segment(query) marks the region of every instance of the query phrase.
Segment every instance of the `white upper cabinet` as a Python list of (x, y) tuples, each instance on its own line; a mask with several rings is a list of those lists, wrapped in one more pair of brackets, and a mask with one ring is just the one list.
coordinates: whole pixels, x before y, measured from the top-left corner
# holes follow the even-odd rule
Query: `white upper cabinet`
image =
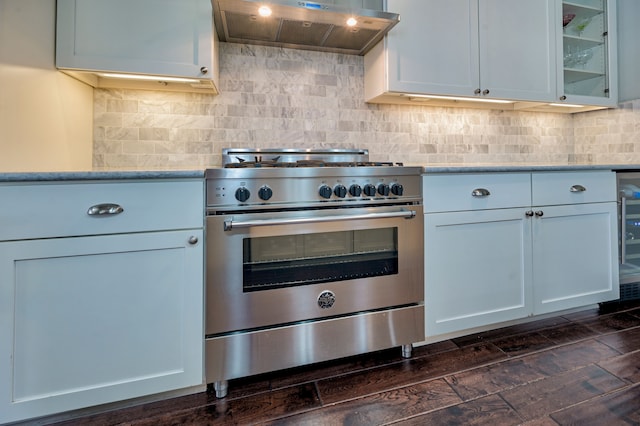
[[(160, 90), (195, 91), (217, 92), (217, 40), (213, 26), (212, 7), (209, 0), (57, 0), (57, 13), (56, 67), (95, 87), (130, 87)], [(103, 77), (101, 73), (119, 73), (156, 76), (153, 80), (144, 82)], [(170, 78), (185, 78), (193, 81), (176, 82)]]
[(564, 0), (558, 2), (557, 6), (562, 17), (562, 33), (558, 38), (559, 65), (558, 78), (558, 101), (574, 104), (582, 104), (608, 106), (614, 106), (618, 103), (617, 76), (617, 55), (616, 0)]
[[(367, 83), (365, 87), (367, 100), (386, 92), (448, 94), (464, 96), (471, 96), (480, 85), (479, 76), (478, 13), (477, 1), (461, 0), (444, 1), (432, 0), (422, 1), (388, 0), (388, 10), (401, 15), (401, 21), (373, 51), (365, 56), (367, 77), (376, 77), (383, 67), (388, 75), (381, 75), (378, 81), (365, 80)], [(376, 62), (370, 65), (369, 60), (376, 58)]]
[(481, 95), (494, 98), (533, 101), (553, 101), (555, 88), (555, 41), (554, 0), (479, 0), (480, 85)]
[(367, 101), (391, 101), (400, 94), (418, 94), (510, 99), (528, 101), (552, 101), (555, 97), (555, 72), (556, 66), (554, 12), (555, 0), (539, 0), (534, 2), (527, 0), (428, 0), (419, 2), (407, 0), (387, 0), (387, 9), (401, 15), (401, 21), (380, 44), (365, 56), (365, 96)]
[[(509, 110), (579, 112), (616, 106), (618, 102), (616, 0), (425, 0), (420, 2), (407, 0), (387, 0), (387, 10), (400, 14), (401, 22), (365, 56), (365, 101), (376, 103), (397, 103), (448, 106), (482, 107)], [(633, 26), (630, 22), (623, 34), (630, 47), (635, 42)], [(627, 69), (634, 70), (632, 55), (627, 55)], [(633, 82), (632, 72), (627, 72), (626, 81)], [(502, 104), (477, 102), (503, 100)], [(635, 83), (631, 83), (634, 93), (640, 92)]]
[(619, 102), (624, 102), (637, 99), (640, 99), (640, 79), (637, 78), (637, 70), (640, 69), (640, 38), (640, 27), (637, 19), (640, 15), (640, 1), (636, 0), (617, 0), (617, 34), (618, 56), (618, 80)]

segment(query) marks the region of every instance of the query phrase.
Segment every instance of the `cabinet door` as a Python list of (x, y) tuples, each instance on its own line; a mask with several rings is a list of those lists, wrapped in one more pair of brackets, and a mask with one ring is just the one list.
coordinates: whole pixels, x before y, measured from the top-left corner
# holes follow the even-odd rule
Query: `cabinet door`
[(534, 211), (544, 214), (533, 219), (533, 245), (534, 315), (589, 305), (618, 298), (619, 292), (617, 260), (617, 206), (615, 202), (544, 207), (535, 207)]
[(57, 35), (56, 64), (57, 68), (123, 72), (201, 78), (205, 76), (200, 68), (207, 67), (211, 71), (213, 62), (212, 54), (213, 38), (212, 8), (209, 0), (57, 0)]
[(396, 92), (473, 96), (475, 90), (479, 88), (478, 21), (478, 0), (423, 0), (419, 1), (407, 0), (387, 0), (387, 10), (400, 14), (401, 22), (386, 37), (388, 57), (389, 91)]
[(609, 106), (615, 106), (618, 102), (617, 42), (616, 13), (616, 0), (572, 0), (558, 2), (558, 15), (562, 15), (562, 25), (559, 18), (557, 26), (563, 25), (561, 32), (558, 36), (558, 99), (567, 103)]
[(483, 95), (496, 98), (537, 101), (551, 101), (555, 100), (556, 82), (556, 57), (555, 34), (556, 28), (554, 0), (479, 0), (480, 42), (480, 81)]
[(531, 243), (530, 239), (531, 221), (526, 215), (524, 208), (425, 214), (425, 309), (427, 337), (469, 329), (480, 326), (525, 317), (531, 313)]
[(617, 27), (618, 64), (618, 86), (619, 102), (626, 102), (632, 100), (640, 99), (640, 79), (637, 78), (637, 70), (640, 69), (640, 45), (637, 40), (640, 40), (640, 28), (636, 19), (640, 16), (640, 2), (637, 0), (617, 0), (617, 17), (616, 21)]
[[(0, 423), (33, 417), (203, 384), (203, 264), (202, 229), (154, 233), (21, 241), (0, 243)], [(190, 236), (198, 237), (199, 243), (189, 244)]]

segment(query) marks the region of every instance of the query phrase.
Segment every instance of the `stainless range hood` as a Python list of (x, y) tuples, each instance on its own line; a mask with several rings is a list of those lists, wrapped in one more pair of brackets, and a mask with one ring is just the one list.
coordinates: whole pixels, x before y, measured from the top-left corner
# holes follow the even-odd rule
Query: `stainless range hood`
[[(399, 22), (399, 15), (375, 9), (362, 9), (370, 4), (382, 5), (382, 0), (334, 0), (333, 4), (293, 0), (212, 0), (216, 28), (220, 41), (257, 44), (342, 53), (363, 55), (377, 43), (394, 26)], [(261, 16), (258, 9), (262, 6), (268, 6), (271, 11), (271, 16)], [(348, 18), (354, 18), (357, 23), (353, 26), (347, 26)]]

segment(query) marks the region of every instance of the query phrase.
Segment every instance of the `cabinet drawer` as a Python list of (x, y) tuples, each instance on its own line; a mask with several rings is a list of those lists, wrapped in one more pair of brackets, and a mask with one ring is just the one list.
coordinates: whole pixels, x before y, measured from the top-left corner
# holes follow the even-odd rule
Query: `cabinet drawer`
[[(423, 175), (423, 192), (425, 212), (434, 212), (457, 211), (491, 209), (529, 206), (531, 201), (530, 173), (478, 173), (476, 174), (457, 174)], [(472, 195), (477, 190), (486, 190), (488, 195)]]
[[(102, 182), (87, 182), (11, 184), (0, 186), (0, 240), (14, 240), (89, 235), (141, 232), (195, 228), (202, 228), (204, 219), (203, 181), (186, 181)], [(117, 214), (89, 215), (88, 210), (93, 206), (107, 203), (122, 206), (123, 211)]]
[(608, 171), (581, 171), (579, 172), (545, 172), (532, 174), (532, 205), (536, 206), (547, 205), (558, 205), (616, 201), (616, 188), (615, 173)]

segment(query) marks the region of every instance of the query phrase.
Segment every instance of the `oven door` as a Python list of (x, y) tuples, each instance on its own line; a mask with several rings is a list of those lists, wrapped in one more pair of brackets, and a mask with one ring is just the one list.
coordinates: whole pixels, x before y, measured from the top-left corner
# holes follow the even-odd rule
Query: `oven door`
[(234, 331), (258, 329), (262, 327), (351, 314), (419, 303), (423, 302), (423, 220), (422, 205), (363, 208), (348, 208), (302, 211), (211, 215), (206, 220), (207, 241), (206, 332), (208, 336)]

